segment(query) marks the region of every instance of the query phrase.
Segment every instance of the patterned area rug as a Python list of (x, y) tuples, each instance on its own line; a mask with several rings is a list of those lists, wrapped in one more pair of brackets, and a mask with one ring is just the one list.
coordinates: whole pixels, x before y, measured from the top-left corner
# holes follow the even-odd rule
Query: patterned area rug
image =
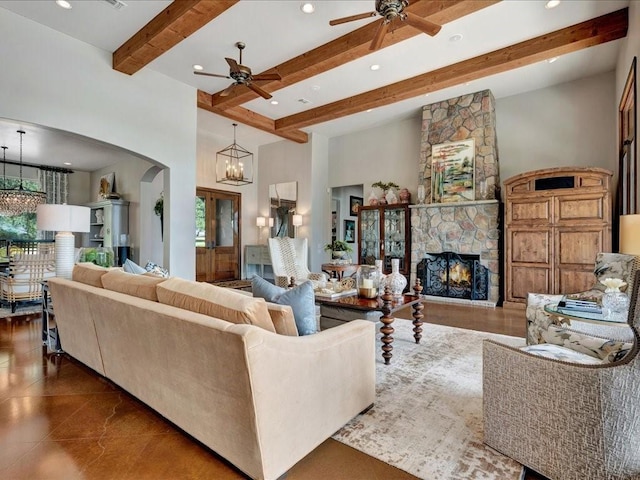
[(18, 305), (15, 313), (11, 313), (11, 308), (4, 306), (0, 307), (0, 318), (8, 318), (16, 316), (31, 314), (42, 314), (42, 306), (39, 302), (38, 304), (34, 304)]
[(332, 437), (354, 448), (423, 479), (434, 480), (509, 480), (522, 478), (522, 465), (483, 445), (482, 380), (482, 340), (488, 338), (512, 345), (524, 345), (524, 339), (430, 324), (424, 324), (421, 344), (416, 345), (413, 338), (412, 325), (409, 320), (396, 319), (391, 365), (384, 365), (380, 352), (380, 334), (377, 335), (376, 372), (377, 380), (375, 406), (367, 412), (355, 418)]

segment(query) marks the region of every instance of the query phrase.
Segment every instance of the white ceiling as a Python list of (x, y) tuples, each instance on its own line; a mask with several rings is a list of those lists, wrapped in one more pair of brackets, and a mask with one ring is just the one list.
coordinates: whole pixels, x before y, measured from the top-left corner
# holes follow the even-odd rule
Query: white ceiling
[[(261, 98), (245, 103), (244, 107), (271, 118), (280, 118), (367, 91), (525, 40), (617, 10), (628, 5), (628, 0), (591, 1), (563, 0), (556, 9), (545, 9), (543, 0), (505, 0), (478, 12), (445, 25), (435, 38), (422, 34), (273, 93), (277, 106)], [(374, 0), (315, 0), (316, 12), (310, 15), (300, 12), (301, 1), (243, 0), (145, 67), (207, 92), (214, 93), (224, 89), (230, 80), (193, 75), (192, 64), (202, 64), (207, 72), (227, 74), (229, 69), (224, 57), (239, 58), (235, 42), (244, 41), (247, 46), (243, 53), (243, 62), (257, 74), (375, 20), (363, 20), (332, 27), (327, 23), (332, 19), (374, 10)], [(312, 126), (303, 130), (330, 137), (338, 136), (420, 114), (422, 105), (489, 88), (497, 99), (613, 70), (615, 66), (620, 40), (564, 55), (553, 63), (542, 62), (387, 106)], [(71, 0), (72, 10), (63, 10), (52, 0), (0, 1), (1, 7), (112, 53), (171, 2), (147, 0), (125, 0), (126, 7), (118, 11), (103, 0)], [(27, 132), (24, 139), (24, 162), (61, 165), (63, 158), (71, 161), (76, 170), (93, 170), (113, 163), (114, 147), (28, 125), (22, 125)], [(199, 127), (232, 138), (231, 120), (207, 112), (199, 111)], [(0, 120), (0, 143), (9, 146), (8, 158), (17, 159), (18, 133), (16, 124)], [(281, 138), (249, 127), (239, 127), (238, 136), (246, 145), (259, 145), (281, 140)], [(449, 39), (455, 34), (461, 34), (463, 39), (454, 43)], [(372, 72), (369, 67), (375, 63), (382, 67)], [(312, 102), (305, 105), (297, 100), (303, 98)]]

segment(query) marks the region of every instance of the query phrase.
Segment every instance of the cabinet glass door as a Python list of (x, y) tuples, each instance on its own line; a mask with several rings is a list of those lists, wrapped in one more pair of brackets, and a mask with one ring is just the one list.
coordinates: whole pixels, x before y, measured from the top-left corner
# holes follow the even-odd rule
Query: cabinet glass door
[(360, 248), (360, 256), (359, 263), (371, 265), (375, 264), (375, 260), (380, 259), (380, 211), (377, 209), (366, 210), (368, 209), (360, 209), (359, 214), (359, 222), (360, 230), (359, 234)]
[(383, 267), (385, 271), (391, 271), (391, 260), (395, 258), (400, 260), (399, 270), (404, 272), (405, 266), (405, 256), (407, 247), (406, 242), (407, 234), (406, 236), (407, 221), (406, 210), (403, 208), (387, 208), (385, 211), (384, 224), (384, 258)]

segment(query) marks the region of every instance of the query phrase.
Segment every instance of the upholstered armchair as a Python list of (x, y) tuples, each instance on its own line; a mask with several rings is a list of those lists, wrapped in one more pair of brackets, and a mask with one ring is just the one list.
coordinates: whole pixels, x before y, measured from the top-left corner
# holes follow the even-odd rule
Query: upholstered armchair
[[(604, 350), (598, 348), (596, 344), (604, 344), (597, 338), (601, 337), (617, 343), (622, 348), (628, 348), (633, 340), (633, 334), (630, 329), (613, 326), (604, 326), (571, 320), (569, 332), (563, 326), (555, 325), (551, 317), (544, 310), (544, 306), (551, 303), (558, 303), (564, 295), (556, 295), (533, 293), (529, 293), (527, 300), (526, 312), (527, 328), (527, 344), (531, 345), (545, 343), (560, 345), (565, 345), (569, 342), (578, 345), (581, 350), (603, 359), (611, 355), (609, 347)], [(594, 272), (594, 285), (590, 290), (576, 293), (566, 292), (574, 298), (600, 300), (605, 289), (600, 280), (607, 278), (620, 278), (627, 283), (627, 292), (632, 292), (634, 275), (640, 265), (640, 260), (637, 256), (615, 253), (599, 253), (596, 257)]]
[(327, 277), (324, 273), (313, 273), (308, 270), (308, 244), (306, 238), (275, 237), (268, 240), (269, 251), (276, 285), (283, 287), (289, 286), (292, 278), (296, 284), (309, 280), (316, 282), (326, 281)]
[(18, 301), (36, 301), (42, 299), (42, 281), (55, 276), (55, 263), (54, 242), (48, 243), (39, 243), (34, 247), (21, 251), (16, 251), (11, 254), (7, 271), (0, 273), (0, 301), (10, 304), (13, 313), (16, 309)]
[[(613, 362), (599, 361), (587, 355), (571, 352), (565, 347), (550, 345), (534, 345), (519, 349), (488, 340), (483, 345), (484, 443), (550, 479), (575, 480), (593, 479), (604, 480), (640, 479), (640, 359), (638, 355), (640, 336), (640, 308), (638, 304), (638, 291), (640, 287), (640, 274), (635, 274), (628, 319), (633, 335), (632, 348), (623, 358)], [(554, 359), (532, 353), (542, 347), (554, 347)]]

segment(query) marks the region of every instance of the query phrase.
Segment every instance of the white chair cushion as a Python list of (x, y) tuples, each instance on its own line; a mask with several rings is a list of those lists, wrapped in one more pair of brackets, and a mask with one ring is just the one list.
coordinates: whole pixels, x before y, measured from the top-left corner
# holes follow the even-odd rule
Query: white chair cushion
[(534, 355), (566, 362), (573, 363), (598, 365), (604, 363), (602, 360), (583, 353), (578, 352), (558, 345), (550, 344), (538, 344), (534, 345), (529, 345), (521, 348), (521, 350)]

